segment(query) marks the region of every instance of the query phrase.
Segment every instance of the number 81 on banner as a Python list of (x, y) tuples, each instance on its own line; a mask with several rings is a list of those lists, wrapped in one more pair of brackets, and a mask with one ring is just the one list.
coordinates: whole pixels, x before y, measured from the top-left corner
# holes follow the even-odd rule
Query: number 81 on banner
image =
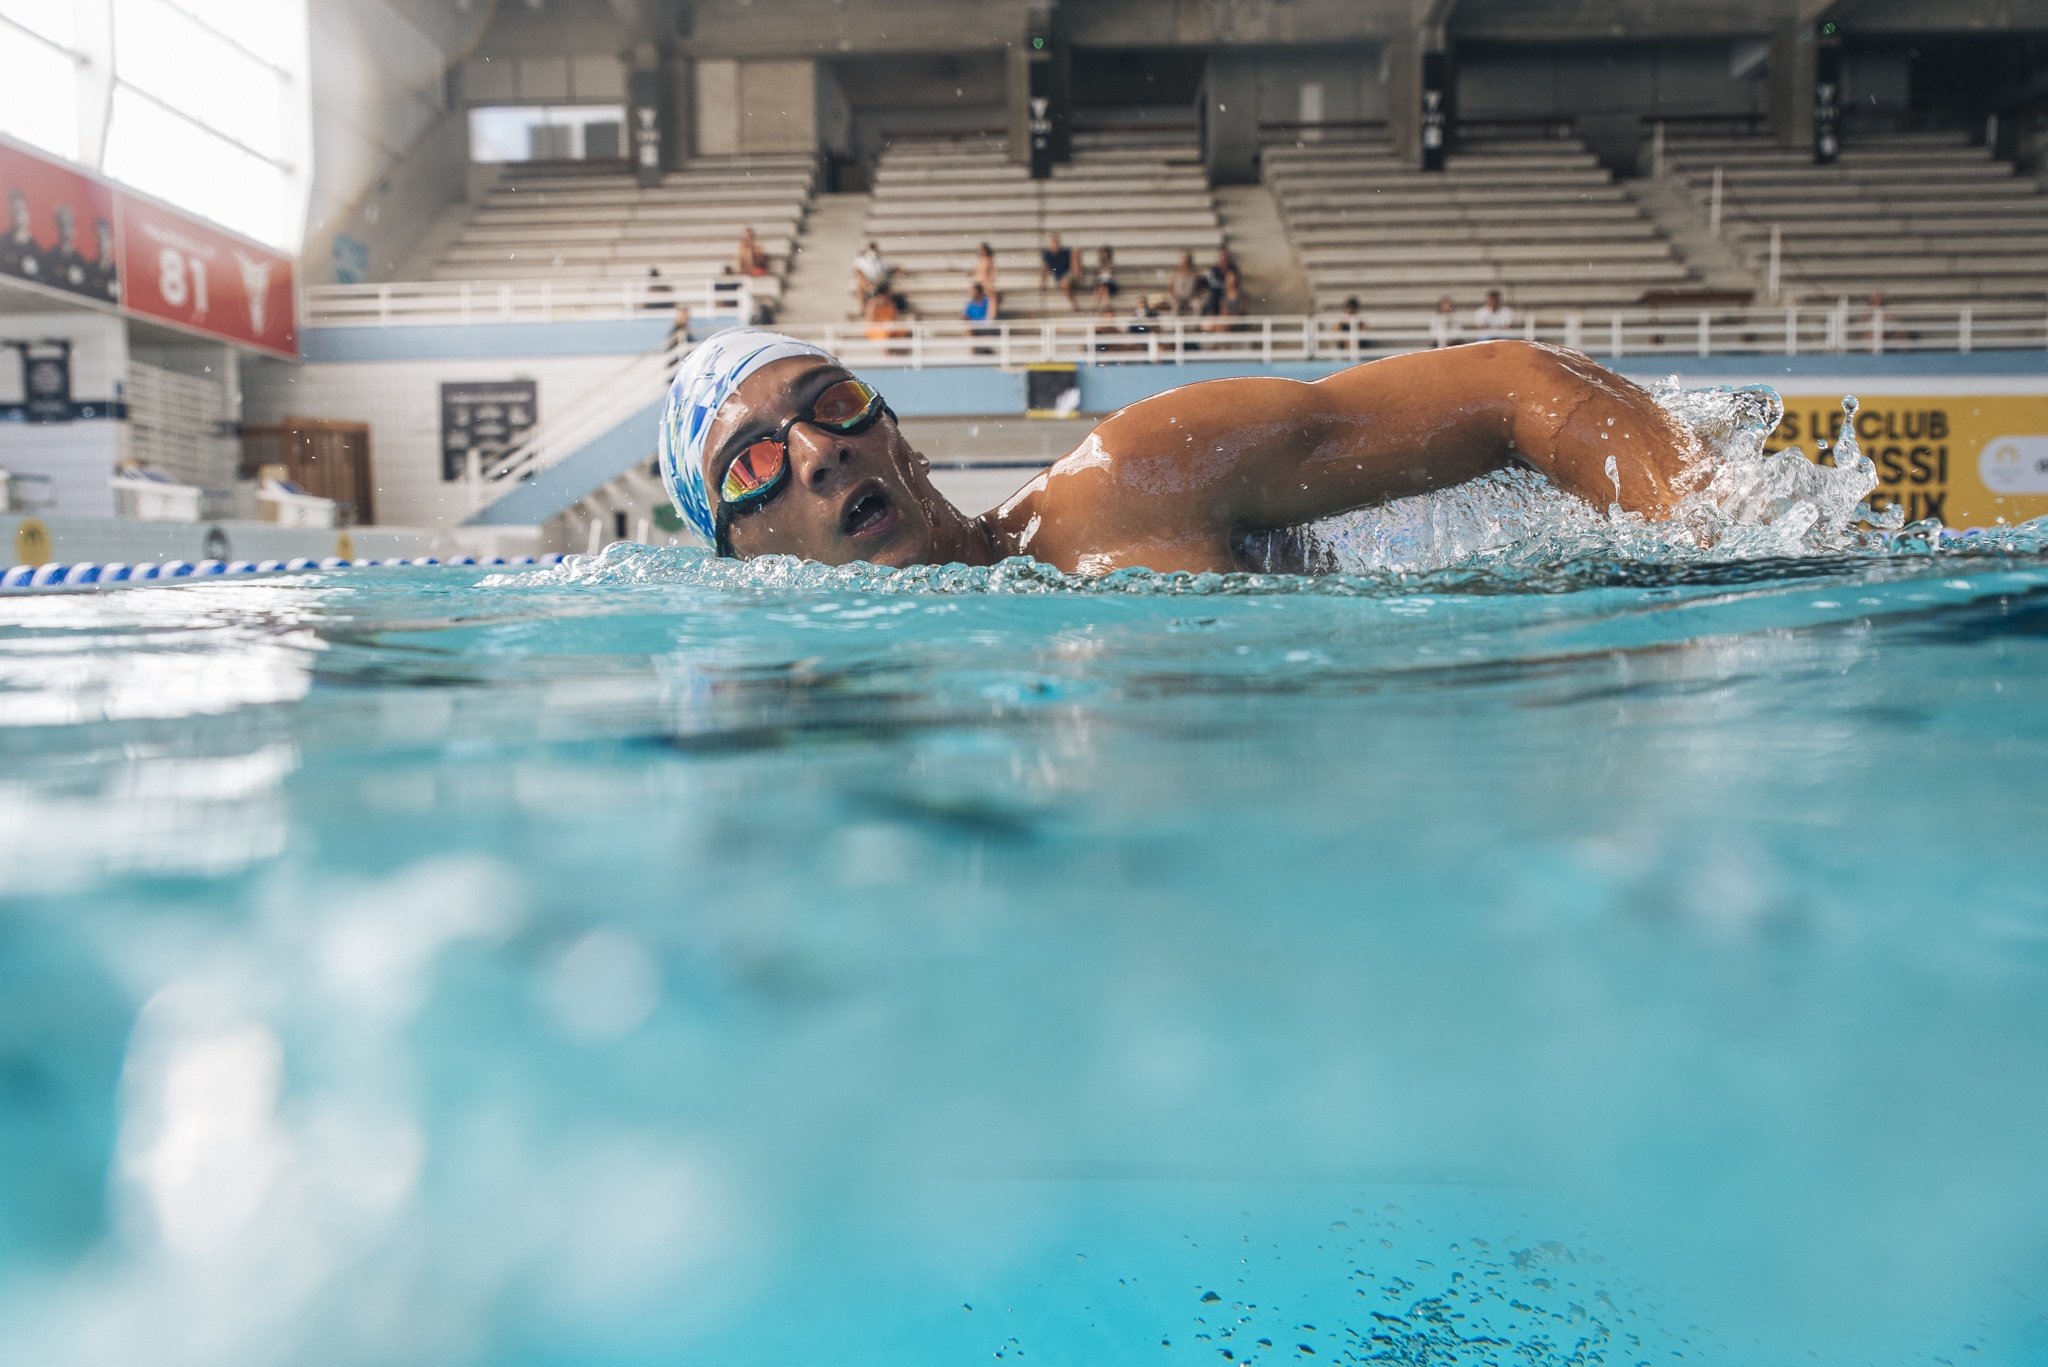
[(189, 300), (194, 321), (205, 319), (209, 309), (207, 262), (198, 256), (189, 257), (175, 248), (166, 246), (159, 253), (159, 293), (164, 302), (174, 308), (185, 308)]
[(124, 197), (120, 232), (125, 248), (123, 303), (129, 310), (286, 355), (296, 354), (296, 326), (292, 263), (289, 257), (155, 205)]

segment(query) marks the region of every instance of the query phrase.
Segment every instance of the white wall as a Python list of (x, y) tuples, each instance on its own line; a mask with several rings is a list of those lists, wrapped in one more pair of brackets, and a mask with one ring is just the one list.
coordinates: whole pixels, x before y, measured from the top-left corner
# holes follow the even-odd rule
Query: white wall
[(491, 7), (479, 4), (466, 15), (454, 6), (401, 8), (386, 0), (313, 0), (310, 10), (314, 163), (303, 267), (307, 283), (332, 282), (332, 241), (342, 231), (371, 247), (372, 278), (382, 278), (445, 208), (463, 200), (467, 146), (460, 111), (448, 112), (445, 71), (477, 37)]
[(1382, 78), (1379, 49), (1360, 47), (1333, 47), (1320, 50), (1286, 49), (1258, 54), (1258, 119), (1262, 123), (1290, 123), (1302, 120), (1302, 86), (1312, 84), (1322, 88), (1322, 122), (1337, 123), (1385, 119), (1387, 112), (1386, 86)]
[(1456, 73), (1459, 116), (1466, 118), (1540, 117), (1560, 114), (1593, 115), (1615, 110), (1632, 118), (1643, 113), (1762, 113), (1767, 109), (1768, 87), (1761, 77), (1730, 78), (1737, 41), (1672, 39), (1653, 43), (1578, 44), (1522, 48), (1477, 47), (1460, 49)]
[(197, 341), (170, 345), (131, 342), (126, 387), (128, 410), (128, 458), (159, 470), (177, 482), (226, 491), (234, 486), (240, 461), (239, 441), (224, 435), (240, 417), (239, 353), (232, 346)]
[(242, 377), (246, 423), (274, 424), (289, 416), (369, 424), (378, 522), (444, 530), (469, 515), (464, 484), (441, 479), (439, 387), (443, 382), (530, 379), (537, 381), (539, 418), (542, 422), (625, 367), (633, 357), (609, 356), (288, 364), (264, 361), (246, 362)]
[(736, 155), (741, 149), (740, 135), (739, 63), (731, 60), (707, 60), (697, 62), (694, 85), (696, 104), (696, 154), (704, 156)]
[(706, 60), (697, 63), (694, 83), (696, 104), (696, 153), (703, 156), (813, 152), (819, 145), (819, 94), (816, 64), (810, 61), (752, 61)]
[[(113, 419), (51, 424), (0, 422), (0, 466), (17, 474), (47, 477), (49, 485), (36, 484), (28, 491), (32, 497), (54, 496), (53, 513), (112, 516), (114, 509), (108, 482), (127, 449), (127, 424)], [(129, 361), (125, 321), (95, 313), (0, 315), (0, 341), (69, 340), (72, 344), (70, 371), (74, 401), (113, 400), (122, 394)], [(18, 351), (0, 349), (0, 402), (19, 402), (23, 399)]]
[(808, 153), (815, 150), (818, 140), (816, 67), (812, 61), (748, 61), (740, 66), (741, 150), (747, 153)]

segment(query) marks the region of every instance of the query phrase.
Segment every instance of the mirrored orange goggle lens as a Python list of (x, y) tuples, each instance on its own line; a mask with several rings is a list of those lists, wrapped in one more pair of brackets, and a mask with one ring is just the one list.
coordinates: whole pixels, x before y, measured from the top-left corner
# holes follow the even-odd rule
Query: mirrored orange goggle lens
[(788, 453), (782, 443), (771, 440), (763, 440), (750, 445), (728, 467), (721, 486), (722, 499), (728, 503), (740, 502), (764, 492), (773, 486), (786, 467)]
[(812, 407), (813, 421), (818, 425), (830, 428), (844, 428), (860, 421), (878, 404), (879, 396), (869, 387), (857, 380), (846, 380), (833, 385), (822, 393)]

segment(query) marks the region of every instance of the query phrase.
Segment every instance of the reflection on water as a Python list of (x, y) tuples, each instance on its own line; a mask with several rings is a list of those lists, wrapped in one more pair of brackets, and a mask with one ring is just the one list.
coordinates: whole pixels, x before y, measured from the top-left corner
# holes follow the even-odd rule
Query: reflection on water
[(2048, 892), (2039, 833), (2048, 727), (2048, 561), (2032, 527), (1943, 549), (1906, 535), (1795, 557), (1586, 557), (1537, 570), (1496, 562), (1308, 581), (1140, 576), (1080, 585), (1022, 565), (892, 576), (634, 549), (515, 580), (442, 567), (0, 602), (0, 1359), (52, 1363), (1032, 1361), (2027, 1362), (2048, 1352), (2042, 1223), (2048, 1215)]

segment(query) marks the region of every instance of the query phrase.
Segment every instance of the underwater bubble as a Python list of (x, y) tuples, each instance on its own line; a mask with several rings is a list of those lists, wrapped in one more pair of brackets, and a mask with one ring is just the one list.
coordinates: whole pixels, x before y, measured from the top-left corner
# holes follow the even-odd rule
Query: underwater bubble
[(655, 1011), (662, 993), (660, 969), (638, 941), (620, 931), (608, 928), (590, 931), (558, 955), (538, 989), (562, 1030), (576, 1038), (593, 1042), (621, 1038), (639, 1027)]

